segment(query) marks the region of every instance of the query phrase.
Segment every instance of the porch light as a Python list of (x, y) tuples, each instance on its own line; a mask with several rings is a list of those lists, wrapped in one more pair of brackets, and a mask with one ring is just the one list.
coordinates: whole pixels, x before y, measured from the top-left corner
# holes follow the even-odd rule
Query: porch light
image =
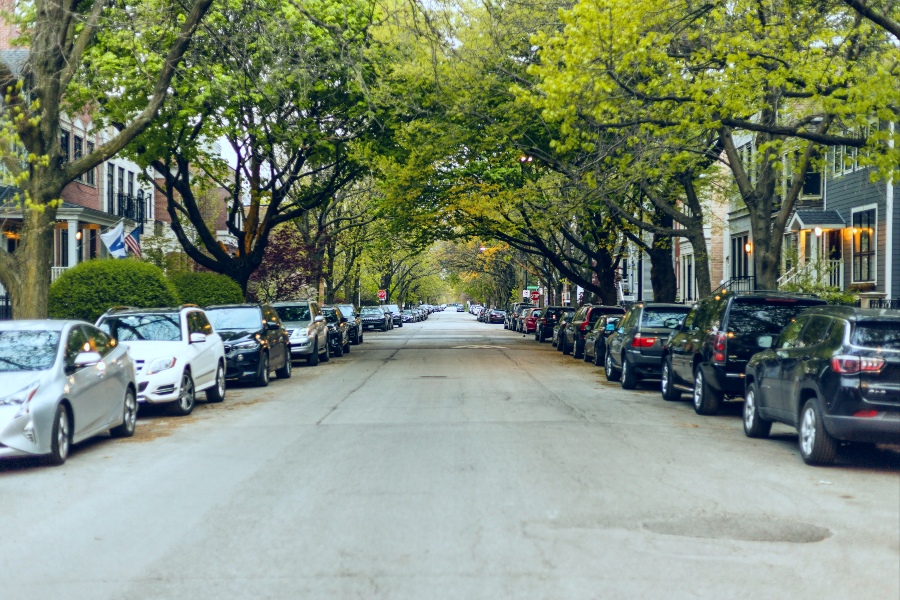
[(821, 237), (823, 231), (821, 227), (815, 227), (814, 232), (817, 237)]
[(83, 235), (81, 230), (78, 230), (75, 235), (75, 239), (79, 241), (82, 239), (82, 235)]
[(747, 254), (751, 254), (752, 252), (752, 244), (751, 242), (747, 242), (744, 247), (745, 251)]

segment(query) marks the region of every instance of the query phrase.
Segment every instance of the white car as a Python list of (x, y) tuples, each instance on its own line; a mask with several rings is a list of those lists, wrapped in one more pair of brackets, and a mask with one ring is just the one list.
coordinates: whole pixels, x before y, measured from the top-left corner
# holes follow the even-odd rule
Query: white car
[(192, 413), (197, 392), (205, 390), (207, 402), (222, 402), (225, 396), (225, 362), (223, 341), (213, 328), (203, 310), (195, 306), (183, 306), (178, 308), (143, 309), (113, 308), (97, 320), (97, 327), (127, 347), (135, 363), (135, 376), (138, 387), (138, 402), (164, 404), (172, 414), (183, 416)]

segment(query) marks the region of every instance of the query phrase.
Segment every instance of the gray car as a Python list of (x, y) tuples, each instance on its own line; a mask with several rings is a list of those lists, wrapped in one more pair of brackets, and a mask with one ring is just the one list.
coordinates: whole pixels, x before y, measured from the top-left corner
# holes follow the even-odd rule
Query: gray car
[(316, 301), (300, 301), (278, 302), (272, 305), (288, 332), (290, 339), (290, 352), (292, 361), (305, 358), (308, 364), (313, 366), (318, 365), (319, 361), (327, 362), (330, 358), (327, 329), (324, 316), (320, 307)]
[(73, 444), (108, 430), (115, 438), (133, 436), (138, 410), (133, 362), (126, 348), (92, 325), (78, 321), (24, 320), (0, 322), (0, 390), (0, 457), (47, 455), (49, 464), (59, 465), (66, 461)]

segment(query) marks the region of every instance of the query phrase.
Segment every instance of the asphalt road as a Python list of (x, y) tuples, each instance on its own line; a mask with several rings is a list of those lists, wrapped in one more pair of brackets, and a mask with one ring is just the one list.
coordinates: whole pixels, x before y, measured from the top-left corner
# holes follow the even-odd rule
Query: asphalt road
[(832, 468), (807, 468), (796, 452), (796, 432), (776, 428), (772, 440), (749, 440), (743, 435), (736, 405), (719, 417), (698, 417), (687, 402), (665, 403), (652, 384), (630, 393), (606, 382), (600, 370), (497, 326), (476, 323), (470, 314), (446, 312), (386, 333), (368, 332), (350, 354), (316, 367), (298, 367), (289, 381), (274, 381), (267, 389), (231, 388), (223, 405), (199, 405), (191, 417), (179, 419), (144, 410), (134, 439), (119, 441), (105, 438), (79, 445), (63, 468), (47, 468), (32, 460), (0, 463), (0, 599), (236, 598), (483, 599), (691, 598), (896, 599), (900, 596), (900, 453), (892, 449), (855, 449)]

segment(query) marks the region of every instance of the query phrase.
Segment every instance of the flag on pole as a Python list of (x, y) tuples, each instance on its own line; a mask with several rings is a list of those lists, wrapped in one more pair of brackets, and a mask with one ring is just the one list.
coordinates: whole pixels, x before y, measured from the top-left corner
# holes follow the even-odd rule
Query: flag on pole
[(124, 239), (124, 243), (127, 247), (137, 258), (142, 258), (140, 242), (140, 237), (143, 227), (143, 223), (137, 227)]
[(126, 251), (123, 232), (123, 223), (121, 220), (117, 225), (105, 233), (100, 234), (101, 239), (108, 249), (110, 254), (115, 258), (126, 258)]

